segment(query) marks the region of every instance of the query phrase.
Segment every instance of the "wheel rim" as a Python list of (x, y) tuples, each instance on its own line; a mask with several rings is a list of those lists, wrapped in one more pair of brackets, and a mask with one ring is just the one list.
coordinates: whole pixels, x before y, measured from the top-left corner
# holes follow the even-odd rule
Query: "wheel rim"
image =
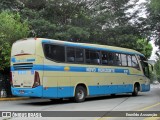
[(83, 99), (84, 97), (84, 91), (83, 90), (79, 90), (77, 94), (78, 98), (79, 99)]
[(138, 89), (139, 88), (135, 87), (135, 93), (138, 93)]

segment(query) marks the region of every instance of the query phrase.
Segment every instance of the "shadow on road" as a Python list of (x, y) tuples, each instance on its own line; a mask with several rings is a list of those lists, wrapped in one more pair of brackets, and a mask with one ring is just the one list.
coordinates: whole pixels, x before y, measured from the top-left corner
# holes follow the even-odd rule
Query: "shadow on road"
[[(22, 103), (20, 104), (27, 105), (40, 106), (55, 105), (65, 104), (76, 103), (71, 99), (62, 99), (64, 100), (60, 99), (56, 99), (51, 101), (52, 100), (38, 98), (34, 98), (33, 98), (31, 103), (31, 101), (27, 103)], [(111, 96), (111, 95), (106, 96), (92, 97), (86, 98), (85, 102), (95, 101), (104, 100), (111, 99), (124, 98), (129, 99), (127, 98), (134, 97), (130, 94), (122, 94), (120, 95)], [(144, 95), (140, 95), (136, 96), (137, 97), (142, 96)], [(80, 104), (79, 102), (78, 104)]]

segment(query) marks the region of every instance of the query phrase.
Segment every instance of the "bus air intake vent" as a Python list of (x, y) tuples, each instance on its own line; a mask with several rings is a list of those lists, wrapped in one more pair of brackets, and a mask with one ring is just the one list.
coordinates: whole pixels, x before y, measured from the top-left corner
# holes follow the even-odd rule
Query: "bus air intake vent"
[(14, 70), (29, 70), (33, 68), (33, 63), (21, 63), (19, 64), (14, 64), (13, 66)]

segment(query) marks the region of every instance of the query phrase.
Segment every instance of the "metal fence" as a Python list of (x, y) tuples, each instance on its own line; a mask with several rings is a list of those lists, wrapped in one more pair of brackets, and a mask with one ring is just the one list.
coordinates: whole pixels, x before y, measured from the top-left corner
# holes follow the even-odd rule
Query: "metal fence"
[(0, 73), (0, 97), (11, 97), (12, 95), (11, 91), (11, 87), (9, 79), (9, 75), (4, 75)]

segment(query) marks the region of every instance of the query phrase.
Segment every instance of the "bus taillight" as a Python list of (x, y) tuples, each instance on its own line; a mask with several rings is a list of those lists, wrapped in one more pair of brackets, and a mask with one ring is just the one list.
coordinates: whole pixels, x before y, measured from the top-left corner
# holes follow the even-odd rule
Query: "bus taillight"
[(40, 86), (40, 79), (39, 74), (36, 70), (35, 72), (34, 81), (33, 87), (31, 88), (34, 88), (38, 86)]
[(12, 72), (10, 72), (10, 77), (9, 82), (10, 80), (10, 85), (13, 86), (12, 76)]

